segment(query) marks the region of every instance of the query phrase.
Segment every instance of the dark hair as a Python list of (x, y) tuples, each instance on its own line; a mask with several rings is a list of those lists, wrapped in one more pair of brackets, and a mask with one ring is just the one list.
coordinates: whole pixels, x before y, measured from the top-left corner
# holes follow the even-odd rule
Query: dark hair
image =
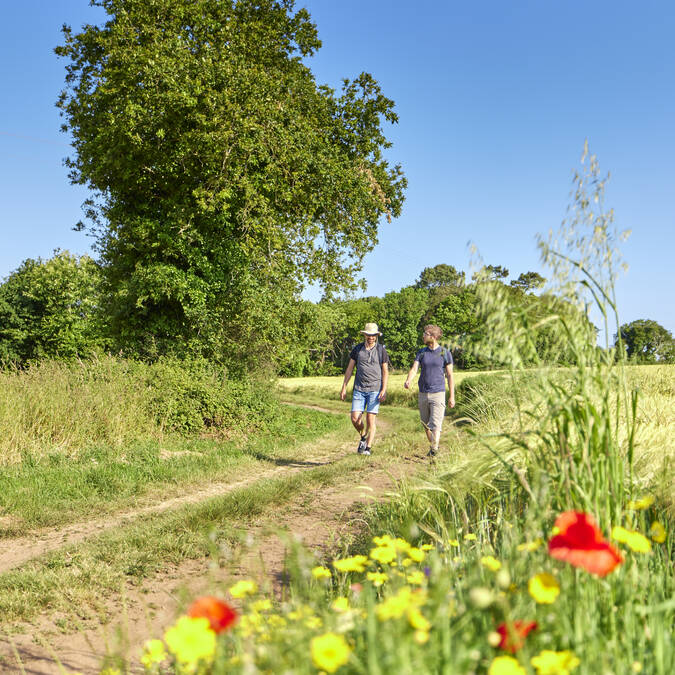
[(442, 337), (442, 329), (438, 325), (430, 324), (424, 327), (424, 331), (429, 333), (434, 336), (437, 341)]

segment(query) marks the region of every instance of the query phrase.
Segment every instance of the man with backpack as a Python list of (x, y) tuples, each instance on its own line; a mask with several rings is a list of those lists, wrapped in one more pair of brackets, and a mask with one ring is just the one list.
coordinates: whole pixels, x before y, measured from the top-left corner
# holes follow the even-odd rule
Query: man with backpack
[(435, 325), (428, 325), (424, 327), (423, 340), (425, 347), (418, 351), (403, 387), (408, 389), (419, 367), (420, 369), (418, 403), (421, 421), (425, 429), (430, 446), (427, 457), (434, 458), (437, 453), (446, 406), (445, 393), (445, 379), (447, 379), (450, 394), (448, 403), (452, 409), (455, 405), (455, 397), (453, 371), (453, 360), (450, 351), (440, 346), (438, 342), (442, 336), (442, 331), (440, 327)]
[[(376, 429), (376, 419), (380, 404), (386, 397), (389, 359), (384, 345), (378, 343), (379, 330), (376, 323), (367, 323), (361, 332), (364, 336), (364, 342), (357, 345), (351, 351), (340, 395), (341, 400), (345, 401), (347, 385), (356, 366), (356, 370), (351, 409), (351, 422), (360, 435), (360, 439), (357, 449), (358, 454), (371, 455)], [(366, 413), (365, 424), (362, 416)]]

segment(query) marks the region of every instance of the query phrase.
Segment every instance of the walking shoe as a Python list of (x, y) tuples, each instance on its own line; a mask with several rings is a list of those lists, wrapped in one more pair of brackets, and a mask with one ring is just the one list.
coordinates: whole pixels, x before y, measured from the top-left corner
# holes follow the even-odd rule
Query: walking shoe
[(427, 452), (427, 457), (431, 458), (435, 458), (437, 454), (437, 450), (433, 449), (435, 448), (430, 448), (428, 454)]
[(370, 447), (367, 447), (363, 450), (362, 454), (365, 455), (371, 455), (371, 449)]
[(364, 434), (361, 438), (357, 448), (357, 453), (359, 454), (363, 454), (366, 449), (367, 445), (367, 438)]

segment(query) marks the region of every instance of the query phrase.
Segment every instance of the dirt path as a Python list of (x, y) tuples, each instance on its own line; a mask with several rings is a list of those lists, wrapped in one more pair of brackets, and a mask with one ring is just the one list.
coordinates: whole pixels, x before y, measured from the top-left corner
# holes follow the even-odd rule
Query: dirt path
[[(249, 544), (245, 549), (234, 551), (229, 564), (222, 568), (213, 568), (208, 560), (186, 561), (168, 573), (149, 580), (140, 588), (128, 585), (125, 598), (112, 599), (98, 614), (117, 618), (104, 626), (69, 626), (77, 631), (66, 635), (57, 627), (64, 617), (42, 615), (34, 624), (25, 626), (26, 632), (9, 638), (0, 634), (0, 672), (33, 675), (61, 675), (65, 672), (98, 673), (104, 654), (113, 652), (126, 654), (137, 662), (141, 646), (147, 638), (160, 636), (192, 596), (224, 587), (239, 576), (254, 576), (278, 595), (284, 578), (286, 556), (290, 540), (299, 540), (319, 557), (329, 556), (340, 541), (364, 525), (358, 516), (359, 505), (373, 499), (382, 499), (399, 478), (411, 473), (420, 466), (416, 458), (396, 458), (395, 464), (383, 458), (369, 464), (370, 470), (363, 473), (363, 482), (338, 485), (298, 497), (274, 518), (274, 531), (267, 525), (253, 524), (248, 533)], [(67, 527), (42, 533), (38, 539), (28, 537), (5, 541), (9, 545), (0, 555), (0, 572), (18, 566), (43, 553), (83, 541), (92, 536), (147, 515), (206, 500), (267, 478), (285, 476), (319, 466), (334, 463), (353, 451), (353, 442), (333, 445), (330, 452), (325, 452), (321, 440), (314, 444), (319, 453), (294, 464), (284, 465), (234, 483), (214, 484), (186, 495), (92, 522), (74, 524)], [(379, 428), (380, 439), (391, 432), (391, 426), (382, 419)], [(15, 653), (19, 654), (21, 662), (19, 667)]]

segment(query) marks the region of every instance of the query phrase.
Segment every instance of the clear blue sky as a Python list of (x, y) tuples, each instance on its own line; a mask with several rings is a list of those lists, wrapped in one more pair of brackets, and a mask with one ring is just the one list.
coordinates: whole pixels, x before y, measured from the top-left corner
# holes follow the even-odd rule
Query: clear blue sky
[[(675, 334), (673, 263), (675, 238), (675, 4), (668, 0), (644, 2), (577, 0), (404, 1), (400, 0), (310, 0), (295, 4), (310, 9), (324, 46), (310, 62), (318, 82), (338, 87), (342, 77), (353, 77), (363, 70), (372, 73), (395, 103), (401, 122), (387, 132), (394, 143), (389, 159), (402, 164), (410, 182), (401, 218), (381, 226), (379, 244), (366, 260), (367, 294), (380, 295), (414, 282), (423, 268), (444, 263), (469, 271), (469, 240), (477, 245), (486, 263), (508, 267), (513, 278), (528, 270), (542, 271), (534, 236), (558, 227), (565, 214), (571, 182), (586, 138), (604, 170), (613, 173), (607, 191), (607, 205), (615, 208), (617, 228), (633, 230), (622, 250), (630, 268), (617, 285), (621, 322), (652, 318)], [(98, 22), (103, 14), (84, 0), (26, 0), (1, 3), (0, 75), (4, 102), (0, 109), (0, 280), (30, 257), (49, 257), (57, 247), (77, 253), (90, 252), (91, 239), (70, 229), (81, 217), (86, 191), (69, 184), (62, 160), (70, 150), (54, 103), (63, 84), (64, 63), (53, 54), (63, 22), (75, 27)]]

